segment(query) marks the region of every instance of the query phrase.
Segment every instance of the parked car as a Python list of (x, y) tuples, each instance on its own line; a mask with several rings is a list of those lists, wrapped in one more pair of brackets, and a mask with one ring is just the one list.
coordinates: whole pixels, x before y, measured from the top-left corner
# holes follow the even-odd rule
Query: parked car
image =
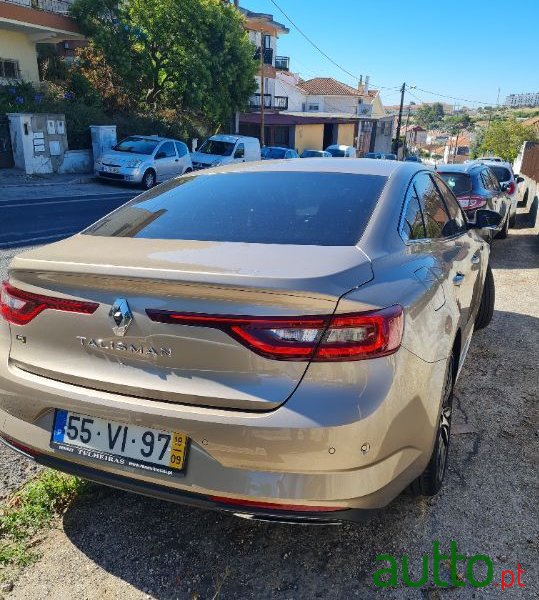
[(383, 157), (386, 160), (397, 160), (397, 155), (393, 153), (387, 153), (389, 154), (384, 154)]
[(479, 160), (487, 160), (493, 162), (505, 162), (504, 159), (498, 156), (483, 156), (478, 159)]
[(521, 177), (517, 176), (513, 173), (512, 165), (508, 162), (485, 160), (487, 159), (482, 159), (479, 161), (488, 166), (495, 176), (501, 188), (511, 199), (511, 205), (509, 226), (514, 228), (516, 219), (518, 197), (517, 190), (518, 183), (519, 183), (525, 180)]
[(413, 494), (432, 496), (440, 489), (446, 468), (452, 417), (452, 394), (474, 331), (487, 325), (493, 313), (494, 283), (488, 264), (489, 248), (477, 232), (500, 223), (500, 214), (478, 210), (475, 223), (468, 224), (456, 199), (439, 176), (418, 165), (394, 161), (304, 159), (295, 161), (270, 161), (205, 170), (139, 196), (73, 237), (24, 252), (14, 258), (1, 292), (0, 321), (0, 434), (5, 444), (44, 465), (126, 490), (194, 506), (222, 510), (249, 518), (310, 523), (358, 519), (387, 504), (408, 485)]
[(284, 147), (275, 147), (267, 146), (261, 149), (261, 156), (262, 160), (282, 159), (286, 159), (299, 158), (299, 154), (293, 149), (288, 148)]
[(244, 136), (218, 134), (210, 137), (196, 151), (191, 154), (192, 163), (195, 170), (233, 163), (238, 163), (261, 160), (261, 152), (260, 143), (257, 138)]
[(438, 165), (437, 171), (454, 193), (470, 221), (474, 221), (477, 209), (489, 209), (499, 213), (502, 219), (498, 230), (492, 232), (500, 238), (506, 238), (510, 227), (511, 199), (499, 184), (497, 179), (490, 167), (481, 162), (471, 162), (460, 164)]
[(332, 157), (338, 157), (355, 158), (357, 157), (357, 153), (356, 149), (352, 146), (348, 146), (344, 145), (335, 144), (327, 147), (325, 151), (330, 153)]
[(373, 159), (381, 159), (383, 158), (383, 154), (378, 152), (367, 152), (366, 154), (365, 152), (364, 158)]
[(185, 143), (177, 140), (153, 136), (131, 136), (124, 139), (96, 160), (95, 165), (95, 175), (100, 178), (139, 184), (145, 189), (150, 189), (157, 183), (183, 174), (192, 171), (192, 164), (188, 149)]
[(305, 149), (301, 154), (301, 158), (332, 158), (332, 156), (329, 152), (321, 150), (307, 149)]
[(415, 155), (409, 155), (404, 158), (404, 161), (409, 162), (413, 162), (422, 163), (422, 159), (419, 157)]

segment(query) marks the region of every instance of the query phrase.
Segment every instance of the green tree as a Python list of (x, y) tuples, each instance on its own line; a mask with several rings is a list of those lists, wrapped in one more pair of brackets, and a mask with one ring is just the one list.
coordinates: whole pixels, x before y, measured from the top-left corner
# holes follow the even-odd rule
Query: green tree
[(495, 121), (485, 128), (482, 134), (482, 143), (480, 149), (481, 153), (486, 154), (492, 153), (512, 163), (517, 156), (520, 148), (524, 141), (538, 141), (537, 136), (533, 129), (525, 126), (514, 119), (508, 119), (503, 121)]
[(432, 104), (424, 104), (419, 107), (416, 113), (416, 118), (415, 116), (416, 123), (426, 129), (435, 129), (439, 127), (444, 117), (444, 111), (442, 103), (434, 103)]
[(108, 84), (122, 96), (127, 96), (143, 110), (170, 109), (204, 119), (214, 124), (225, 122), (235, 111), (243, 109), (249, 97), (255, 90), (256, 62), (253, 57), (253, 48), (244, 29), (241, 15), (234, 7), (219, 0), (76, 0), (71, 12), (90, 41), (84, 68), (93, 63), (106, 67)]

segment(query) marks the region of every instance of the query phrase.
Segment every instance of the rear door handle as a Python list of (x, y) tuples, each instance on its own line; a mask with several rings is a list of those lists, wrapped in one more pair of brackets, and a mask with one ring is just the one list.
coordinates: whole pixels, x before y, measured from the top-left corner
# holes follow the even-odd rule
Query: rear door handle
[(464, 273), (458, 272), (457, 273), (454, 277), (453, 280), (454, 285), (459, 286), (460, 286), (463, 281), (465, 277)]
[(471, 262), (474, 266), (475, 265), (480, 263), (480, 257), (478, 254), (474, 254), (471, 258)]

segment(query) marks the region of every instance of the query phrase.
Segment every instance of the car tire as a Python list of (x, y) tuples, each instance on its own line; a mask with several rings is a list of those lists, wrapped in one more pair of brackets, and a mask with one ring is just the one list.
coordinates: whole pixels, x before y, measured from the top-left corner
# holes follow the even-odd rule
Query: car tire
[(508, 216), (505, 221), (504, 225), (500, 232), (496, 235), (496, 239), (505, 239), (508, 237), (508, 233), (510, 222), (510, 217)]
[(434, 448), (427, 466), (421, 475), (411, 483), (408, 489), (409, 493), (413, 496), (435, 496), (441, 489), (447, 466), (447, 460), (450, 442), (454, 380), (455, 356), (453, 351), (448, 362), (445, 377), (442, 400), (438, 422), (438, 426)]
[(148, 190), (154, 187), (156, 183), (156, 175), (154, 169), (147, 169), (144, 174), (142, 178), (141, 185), (143, 189)]
[(494, 279), (490, 265), (487, 269), (479, 310), (475, 320), (474, 329), (476, 331), (484, 328), (489, 325), (493, 315), (495, 300), (495, 288)]

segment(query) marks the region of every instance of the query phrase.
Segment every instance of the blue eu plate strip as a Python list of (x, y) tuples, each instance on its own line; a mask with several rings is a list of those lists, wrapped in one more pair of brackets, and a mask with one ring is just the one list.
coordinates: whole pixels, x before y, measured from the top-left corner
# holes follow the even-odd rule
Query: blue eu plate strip
[(67, 417), (67, 411), (63, 410), (56, 410), (55, 421), (52, 442), (62, 443), (64, 440), (64, 435)]

